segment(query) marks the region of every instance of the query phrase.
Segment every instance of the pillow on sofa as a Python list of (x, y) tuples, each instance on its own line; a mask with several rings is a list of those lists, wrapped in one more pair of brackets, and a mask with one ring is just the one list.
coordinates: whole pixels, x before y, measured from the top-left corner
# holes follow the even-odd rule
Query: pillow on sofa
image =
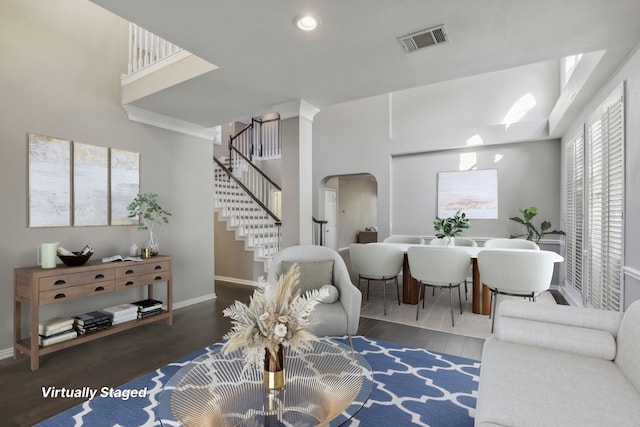
[(300, 266), (300, 279), (298, 284), (298, 288), (302, 293), (320, 288), (324, 285), (333, 283), (333, 268), (334, 260), (324, 260), (320, 261), (282, 261), (281, 272), (285, 273), (290, 270), (291, 266), (296, 263)]
[(332, 304), (338, 301), (339, 296), (339, 292), (337, 288), (334, 286), (330, 284), (325, 284), (319, 289), (322, 290), (326, 290), (329, 294), (320, 301), (320, 302), (326, 304)]

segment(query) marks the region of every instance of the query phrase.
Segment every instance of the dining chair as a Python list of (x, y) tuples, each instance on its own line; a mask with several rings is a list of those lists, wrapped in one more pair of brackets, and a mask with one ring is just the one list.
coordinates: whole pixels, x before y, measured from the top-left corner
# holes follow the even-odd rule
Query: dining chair
[(478, 252), (478, 266), (482, 281), (491, 290), (490, 313), (492, 320), (491, 332), (493, 333), (498, 295), (521, 296), (535, 302), (536, 296), (550, 287), (554, 269), (554, 258), (553, 253), (545, 251), (536, 251), (522, 252), (492, 250)]
[[(411, 276), (419, 282), (424, 306), (425, 292), (425, 287), (440, 288), (449, 288), (449, 294), (452, 326), (455, 326), (454, 319), (452, 295), (453, 288), (458, 288), (458, 293), (460, 308), (460, 313), (462, 316), (462, 307), (460, 291), (460, 284), (466, 279), (467, 273), (471, 259), (469, 254), (464, 249), (432, 246), (425, 246), (423, 247), (410, 247), (407, 252), (408, 259)], [(419, 304), (417, 304), (416, 319), (418, 321), (419, 311)]]
[(500, 248), (527, 249), (540, 250), (539, 246), (534, 242), (527, 240), (521, 239), (517, 239), (497, 238), (495, 239), (490, 239), (485, 242), (484, 247), (489, 248)]
[(362, 280), (367, 280), (367, 301), (369, 300), (370, 282), (382, 282), (383, 286), (383, 297), (384, 315), (386, 315), (386, 286), (389, 281), (394, 280), (396, 284), (398, 304), (400, 305), (400, 300), (398, 276), (400, 273), (404, 260), (404, 252), (399, 248), (393, 246), (389, 246), (373, 244), (362, 244), (354, 243), (349, 246), (349, 252), (352, 269), (358, 277), (358, 289)]
[(383, 240), (384, 243), (397, 243), (418, 244), (424, 244), (424, 240), (421, 236), (405, 235), (391, 235)]
[[(454, 237), (454, 246), (477, 247), (477, 243), (474, 239), (462, 237)], [(433, 246), (445, 246), (446, 244), (445, 239), (433, 238), (429, 244)], [(468, 298), (468, 281), (466, 277), (464, 281), (465, 287), (465, 300), (469, 299)], [(467, 275), (472, 274), (471, 266), (468, 271)]]

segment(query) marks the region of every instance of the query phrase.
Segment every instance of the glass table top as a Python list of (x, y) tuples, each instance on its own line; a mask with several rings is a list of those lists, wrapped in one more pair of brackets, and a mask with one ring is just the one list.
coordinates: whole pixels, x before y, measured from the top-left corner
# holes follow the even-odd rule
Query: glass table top
[(220, 352), (220, 347), (193, 360), (183, 367), (168, 381), (160, 394), (156, 413), (165, 427), (180, 425), (191, 427), (208, 426), (290, 426), (341, 425), (353, 416), (367, 400), (372, 388), (372, 377), (370, 365), (363, 357), (344, 344), (328, 339), (322, 339), (312, 343), (312, 350), (296, 353), (286, 348), (285, 368), (286, 384), (282, 390), (268, 392), (263, 385), (263, 372), (254, 366), (246, 364), (240, 350), (225, 355)]

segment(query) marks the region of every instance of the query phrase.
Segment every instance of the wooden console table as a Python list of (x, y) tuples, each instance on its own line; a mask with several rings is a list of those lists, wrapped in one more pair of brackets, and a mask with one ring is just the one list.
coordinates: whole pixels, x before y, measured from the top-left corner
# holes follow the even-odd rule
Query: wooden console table
[[(24, 353), (30, 355), (31, 370), (37, 370), (39, 366), (39, 357), (60, 350), (162, 319), (166, 319), (168, 325), (172, 325), (172, 261), (170, 256), (159, 255), (139, 262), (132, 261), (103, 263), (99, 260), (91, 261), (82, 266), (69, 267), (62, 265), (52, 269), (43, 269), (39, 267), (26, 267), (14, 269), (14, 359), (20, 359)], [(137, 287), (146, 286), (148, 298), (153, 298), (153, 284), (166, 282), (167, 299), (166, 304), (167, 309), (156, 315), (119, 324), (102, 330), (81, 335), (73, 339), (43, 347), (38, 344), (39, 308), (43, 305)], [(22, 338), (22, 304), (30, 306), (30, 337)]]

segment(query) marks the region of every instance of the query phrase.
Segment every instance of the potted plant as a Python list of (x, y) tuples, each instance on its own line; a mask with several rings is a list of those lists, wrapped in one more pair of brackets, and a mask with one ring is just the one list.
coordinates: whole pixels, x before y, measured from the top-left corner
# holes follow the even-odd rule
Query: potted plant
[(139, 218), (138, 230), (149, 230), (149, 237), (142, 248), (150, 248), (152, 256), (159, 254), (159, 246), (153, 235), (153, 228), (155, 224), (161, 224), (170, 222), (168, 218), (171, 214), (160, 206), (157, 201), (157, 194), (153, 193), (141, 193), (136, 196), (128, 206), (129, 213), (128, 218)]
[(523, 217), (512, 217), (509, 219), (525, 226), (526, 230), (526, 234), (512, 234), (509, 238), (517, 238), (526, 236), (527, 240), (535, 241), (535, 243), (539, 243), (540, 239), (545, 235), (552, 234), (565, 235), (565, 231), (555, 229), (548, 231), (551, 227), (551, 223), (545, 220), (541, 222), (539, 231), (532, 222), (532, 220), (537, 214), (537, 207), (532, 206), (525, 209), (519, 209), (519, 210)]
[(458, 210), (452, 217), (442, 218), (436, 216), (436, 217), (433, 223), (437, 238), (445, 240), (445, 246), (454, 246), (455, 236), (459, 235), (464, 229), (468, 229), (470, 225), (465, 213)]

